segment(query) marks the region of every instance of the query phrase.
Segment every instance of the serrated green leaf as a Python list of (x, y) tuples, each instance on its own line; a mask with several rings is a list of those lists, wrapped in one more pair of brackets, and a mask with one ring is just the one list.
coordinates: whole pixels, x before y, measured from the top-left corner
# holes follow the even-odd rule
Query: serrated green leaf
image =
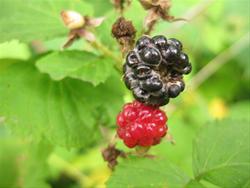
[(193, 165), (194, 173), (197, 179), (204, 179), (216, 185), (229, 188), (242, 187), (245, 185), (250, 178), (250, 144), (249, 140), (250, 130), (250, 123), (246, 121), (242, 121), (224, 120), (225, 121), (211, 123), (204, 127), (203, 128), (195, 141), (194, 145), (193, 158)]
[[(53, 81), (46, 75), (39, 73), (35, 68), (33, 64), (27, 63), (16, 63), (1, 71), (0, 80), (0, 116), (5, 117), (6, 123), (11, 126), (12, 130), (16, 133), (34, 138), (39, 140), (43, 136), (54, 143), (60, 145), (68, 147), (82, 147), (94, 142), (98, 138), (99, 132), (97, 125), (101, 124), (100, 120), (96, 118), (96, 115), (101, 116), (107, 116), (107, 111), (119, 112), (119, 107), (122, 103), (122, 97), (123, 93), (120, 86), (123, 83), (116, 82), (115, 85), (109, 85), (118, 79), (113, 77), (104, 84), (100, 84), (98, 87), (94, 87), (90, 84), (74, 79), (65, 79), (60, 82)], [(97, 109), (103, 107), (103, 111), (99, 115)], [(112, 115), (114, 120), (115, 115)], [(115, 105), (109, 105), (115, 103)]]
[(113, 63), (112, 59), (99, 57), (93, 54), (88, 52), (78, 51), (64, 51), (62, 52), (54, 52), (42, 58), (37, 61), (36, 65), (40, 71), (44, 73), (48, 73), (52, 79), (57, 80), (61, 80), (67, 77), (78, 79), (83, 81), (87, 81), (91, 83), (96, 86), (101, 83), (105, 82), (112, 72), (113, 68)]
[(189, 178), (181, 171), (176, 167), (166, 160), (161, 159), (135, 158), (130, 158), (123, 161), (118, 165), (113, 173), (107, 183), (107, 188), (127, 188), (138, 187), (142, 188), (155, 187), (160, 188), (158, 187), (171, 188), (178, 188), (183, 187), (188, 182)]
[(58, 36), (67, 35), (67, 29), (64, 25), (60, 17), (60, 12), (63, 10), (73, 10), (77, 11), (86, 15), (92, 14), (92, 10), (91, 6), (81, 1), (73, 0), (62, 0), (58, 1), (48, 0), (26, 0), (24, 4), (24, 2), (20, 0), (11, 0), (13, 1), (5, 0), (1, 0), (0, 5), (0, 41), (6, 41), (12, 39), (19, 39), (23, 41), (40, 40), (57, 37)]

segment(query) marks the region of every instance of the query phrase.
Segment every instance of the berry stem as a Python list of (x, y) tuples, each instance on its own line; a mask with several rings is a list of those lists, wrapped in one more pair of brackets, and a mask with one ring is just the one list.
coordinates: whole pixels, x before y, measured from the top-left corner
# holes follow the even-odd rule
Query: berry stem
[(121, 57), (118, 57), (114, 55), (112, 51), (111, 51), (101, 43), (97, 41), (92, 42), (89, 44), (93, 45), (91, 46), (97, 49), (102, 52), (105, 56), (107, 56), (111, 58), (115, 61), (115, 68), (118, 72), (122, 72), (122, 61), (123, 61)]
[(142, 146), (138, 146), (134, 149), (136, 149), (136, 153), (137, 155), (142, 157), (143, 155), (144, 157), (149, 150), (150, 148), (150, 146), (145, 146), (147, 147)]

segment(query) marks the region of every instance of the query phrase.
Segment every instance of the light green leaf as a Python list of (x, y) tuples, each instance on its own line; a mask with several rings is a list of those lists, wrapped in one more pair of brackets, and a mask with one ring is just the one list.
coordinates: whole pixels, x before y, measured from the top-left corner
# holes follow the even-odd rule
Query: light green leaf
[(161, 159), (135, 158), (126, 159), (119, 164), (118, 165), (113, 173), (107, 183), (107, 188), (127, 188), (138, 187), (143, 188), (154, 187), (161, 188), (159, 187), (170, 188), (178, 188), (183, 187), (187, 183), (189, 179), (186, 175), (165, 159)]
[(28, 60), (31, 55), (31, 53), (27, 45), (19, 42), (20, 41), (14, 40), (11, 41), (3, 43), (0, 44), (0, 57), (1, 59), (8, 58), (15, 59)]
[[(122, 97), (123, 93), (121, 89), (122, 82), (112, 76), (105, 84), (101, 84), (97, 87), (94, 87), (90, 84), (74, 79), (65, 79), (59, 82), (52, 81), (48, 76), (40, 73), (36, 70), (33, 64), (29, 63), (16, 63), (1, 71), (0, 80), (0, 116), (4, 117), (7, 124), (11, 126), (12, 130), (16, 133), (27, 137), (31, 137), (39, 140), (43, 136), (54, 143), (68, 147), (82, 147), (94, 142), (98, 138), (99, 132), (98, 125), (103, 123), (95, 117), (107, 116), (109, 111), (118, 112), (122, 102)], [(113, 113), (113, 121), (115, 121), (115, 116)], [(104, 110), (99, 112), (99, 107)]]
[(226, 120), (209, 124), (202, 129), (194, 144), (193, 159), (193, 164), (194, 172), (196, 179), (204, 179), (216, 185), (229, 188), (242, 187), (245, 185), (250, 178), (250, 144), (249, 140), (250, 132), (250, 123), (246, 121), (241, 121)]
[(94, 15), (97, 16), (102, 16), (108, 11), (113, 8), (114, 8), (114, 7), (111, 2), (111, 1), (96, 0), (93, 0), (89, 1), (85, 1), (90, 4), (92, 4), (90, 5), (94, 7)]
[(0, 5), (0, 41), (6, 41), (12, 39), (19, 39), (23, 41), (40, 40), (57, 37), (58, 36), (67, 35), (68, 32), (62, 21), (60, 17), (60, 12), (63, 10), (74, 10), (86, 15), (92, 14), (93, 10), (90, 5), (86, 4), (81, 1), (73, 0), (26, 0), (25, 2), (18, 0), (1, 0)]
[(106, 80), (110, 75), (113, 69), (113, 61), (108, 58), (103, 58), (87, 52), (79, 51), (64, 51), (62, 52), (54, 52), (38, 60), (36, 64), (39, 70), (44, 73), (48, 73), (52, 79), (57, 80), (61, 80), (66, 77), (75, 78), (84, 81), (90, 82), (96, 86), (97, 85), (106, 81)]
[(103, 23), (98, 27), (94, 30), (96, 30), (96, 35), (98, 39), (110, 49), (114, 52), (116, 52), (121, 53), (118, 50), (119, 48), (117, 44), (116, 39), (112, 36), (111, 29), (113, 24), (118, 18), (117, 12), (114, 10), (109, 10), (105, 15), (105, 19)]

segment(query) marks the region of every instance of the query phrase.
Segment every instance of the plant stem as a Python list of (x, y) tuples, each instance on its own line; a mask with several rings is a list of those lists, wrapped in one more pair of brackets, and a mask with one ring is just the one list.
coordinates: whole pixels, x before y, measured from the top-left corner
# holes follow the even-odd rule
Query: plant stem
[(111, 58), (115, 61), (115, 67), (118, 72), (122, 72), (122, 63), (123, 59), (120, 57), (115, 56), (112, 51), (111, 51), (101, 43), (97, 41), (92, 42), (90, 44), (95, 48), (102, 52), (105, 56), (107, 56)]
[(225, 50), (217, 56), (212, 60), (197, 73), (188, 84), (188, 89), (189, 89), (193, 90), (197, 88), (207, 79), (226, 63), (230, 61), (229, 60), (241, 52), (241, 50), (245, 48), (250, 43), (249, 32), (242, 37), (242, 38), (237, 41), (231, 46)]

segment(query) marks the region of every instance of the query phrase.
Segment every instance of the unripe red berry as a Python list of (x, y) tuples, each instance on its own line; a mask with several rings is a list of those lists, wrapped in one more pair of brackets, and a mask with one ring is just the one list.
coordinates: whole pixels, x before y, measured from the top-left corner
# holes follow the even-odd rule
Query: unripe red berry
[(144, 104), (137, 101), (126, 104), (118, 115), (117, 118), (117, 123), (118, 127), (117, 132), (118, 136), (124, 141), (124, 144), (130, 148), (137, 146), (149, 146), (159, 144), (161, 140), (161, 138), (165, 136), (167, 132), (167, 126), (166, 124), (167, 120), (167, 116), (163, 111), (158, 108), (149, 106), (145, 106)]

